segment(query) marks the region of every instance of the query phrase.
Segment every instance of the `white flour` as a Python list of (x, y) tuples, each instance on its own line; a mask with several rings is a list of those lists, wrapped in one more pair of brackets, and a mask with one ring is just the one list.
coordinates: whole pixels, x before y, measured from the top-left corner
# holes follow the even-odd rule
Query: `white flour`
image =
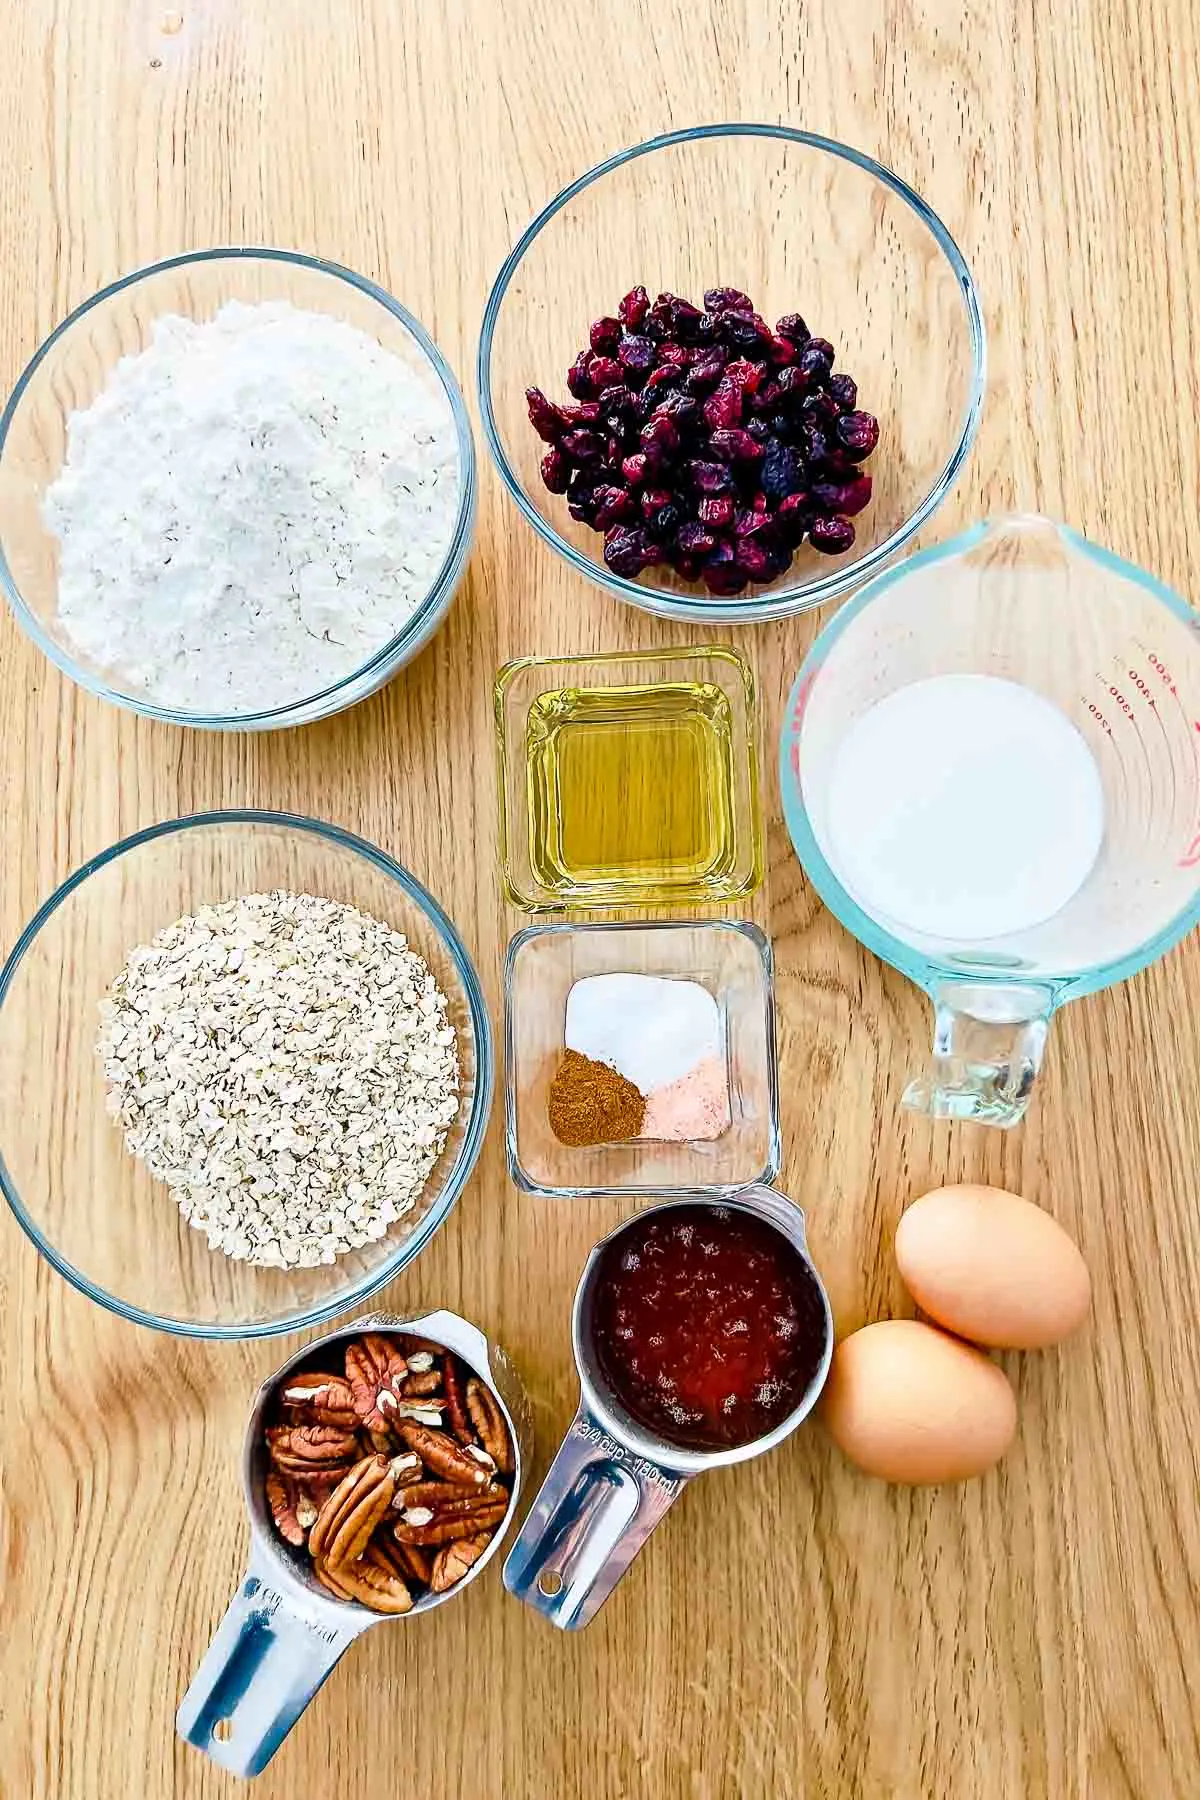
[(189, 711), (239, 713), (272, 709), (311, 695), (353, 673), (398, 631), (427, 592), (449, 549), (460, 503), (457, 440), (449, 402), (432, 375), (411, 367), (341, 320), (279, 304), (229, 304), (205, 323), (173, 315), (157, 320), (149, 347), (117, 364), (107, 387), (87, 409), (70, 416), (65, 466), (44, 497), (45, 522), (60, 541), (59, 616), (80, 654), (121, 685), (163, 705)]

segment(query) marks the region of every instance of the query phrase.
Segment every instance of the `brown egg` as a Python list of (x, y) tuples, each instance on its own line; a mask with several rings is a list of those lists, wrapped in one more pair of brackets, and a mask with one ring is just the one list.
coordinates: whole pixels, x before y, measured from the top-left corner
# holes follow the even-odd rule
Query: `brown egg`
[(1016, 1427), (1016, 1400), (1004, 1372), (979, 1351), (926, 1324), (910, 1320), (892, 1320), (871, 1324), (838, 1343), (820, 1407), (824, 1422), (839, 1448), (864, 1472), (890, 1481), (910, 1484), (947, 1482), (979, 1475), (997, 1462), (1011, 1443)]
[(903, 1215), (896, 1233), (895, 1252), (901, 1275), (920, 1308), (943, 1327), (982, 1345), (995, 1348), (1032, 1349), (1053, 1345), (1081, 1326), (1090, 1306), (1090, 1282), (1087, 1268), (1075, 1243), (1048, 1213), (1014, 1194), (999, 1189), (969, 1184), (938, 1189), (915, 1201)]

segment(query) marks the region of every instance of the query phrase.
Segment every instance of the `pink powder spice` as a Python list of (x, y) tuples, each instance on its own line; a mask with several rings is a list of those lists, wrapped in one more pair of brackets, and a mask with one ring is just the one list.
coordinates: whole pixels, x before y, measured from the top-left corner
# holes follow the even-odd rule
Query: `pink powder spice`
[(730, 1127), (731, 1117), (725, 1065), (715, 1057), (707, 1057), (679, 1079), (649, 1092), (641, 1133), (643, 1138), (673, 1141), (706, 1141), (718, 1138)]

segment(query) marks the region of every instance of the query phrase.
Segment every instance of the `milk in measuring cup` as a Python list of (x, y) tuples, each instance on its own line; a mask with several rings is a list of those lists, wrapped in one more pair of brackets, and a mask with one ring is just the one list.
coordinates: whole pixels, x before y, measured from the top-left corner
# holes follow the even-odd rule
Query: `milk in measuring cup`
[(837, 876), (866, 912), (932, 938), (963, 944), (1028, 930), (1055, 915), (1081, 888), (1097, 862), (1105, 827), (1104, 790), (1097, 762), (1080, 732), (1057, 706), (1029, 687), (994, 675), (950, 673), (915, 681), (892, 692), (854, 720), (834, 753), (826, 798), (826, 849)]

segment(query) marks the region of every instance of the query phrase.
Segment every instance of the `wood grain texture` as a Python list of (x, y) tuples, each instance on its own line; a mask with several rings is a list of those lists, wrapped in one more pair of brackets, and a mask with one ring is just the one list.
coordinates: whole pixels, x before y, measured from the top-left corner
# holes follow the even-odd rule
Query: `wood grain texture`
[[(1200, 1791), (1200, 1529), (1197, 1169), (1200, 1158), (1200, 944), (1192, 943), (1128, 986), (1070, 1008), (1057, 1024), (1041, 1095), (1023, 1130), (1005, 1137), (902, 1118), (898, 1092), (930, 1029), (924, 1000), (848, 938), (809, 891), (789, 850), (768, 756), (769, 880), (755, 909), (778, 954), (787, 1188), (806, 1208), (843, 1327), (905, 1306), (887, 1244), (905, 1199), (946, 1179), (988, 1178), (1043, 1202), (1081, 1241), (1096, 1285), (1091, 1329), (1063, 1352), (1011, 1361), (1023, 1424), (1003, 1470), (972, 1486), (914, 1495), (857, 1480), (814, 1428), (769, 1458), (695, 1486), (594, 1626), (575, 1641), (554, 1635), (487, 1581), (418, 1628), (381, 1628), (345, 1660), (257, 1788), (260, 1795), (716, 1800), (725, 1795), (850, 1800), (1186, 1800)], [(468, 385), (482, 306), (494, 269), (536, 207), (586, 164), (659, 128), (726, 116), (799, 122), (874, 151), (927, 194), (966, 249), (985, 301), (994, 355), (980, 444), (935, 536), (989, 511), (1034, 506), (1058, 513), (1189, 594), (1200, 558), (1196, 292), (1200, 282), (1198, 16), (1186, 0), (1084, 0), (1051, 13), (1027, 0), (857, 0), (843, 7), (742, 0), (177, 0), (181, 29), (157, 0), (0, 0), (0, 387), (69, 307), (129, 267), (193, 246), (237, 240), (303, 246), (376, 276), (423, 317)], [(7, 1216), (1, 1225), (4, 1630), (0, 1642), (0, 1791), (10, 1800), (213, 1800), (239, 1787), (173, 1740), (173, 1709), (244, 1564), (236, 1463), (246, 1404), (281, 1347), (181, 1345), (117, 1323), (53, 1276)], [(75, 691), (0, 621), (4, 944), (67, 871), (126, 831), (199, 807), (246, 802), (316, 813), (377, 839), (446, 897), (478, 960), (494, 1018), (509, 931), (496, 877), (488, 688), (497, 663), (516, 654), (688, 640), (568, 577), (522, 524), (487, 468), (471, 576), (433, 649), (370, 703), (325, 726), (264, 739), (189, 736), (124, 716)], [(557, 1208), (513, 1193), (495, 1120), (481, 1165), (447, 1230), (385, 1298), (398, 1309), (444, 1301), (481, 1321), (509, 1348), (536, 1400), (539, 1473), (574, 1407), (568, 1300), (587, 1246), (618, 1214), (602, 1203)], [(734, 633), (757, 670), (772, 742), (788, 685), (818, 620)]]

